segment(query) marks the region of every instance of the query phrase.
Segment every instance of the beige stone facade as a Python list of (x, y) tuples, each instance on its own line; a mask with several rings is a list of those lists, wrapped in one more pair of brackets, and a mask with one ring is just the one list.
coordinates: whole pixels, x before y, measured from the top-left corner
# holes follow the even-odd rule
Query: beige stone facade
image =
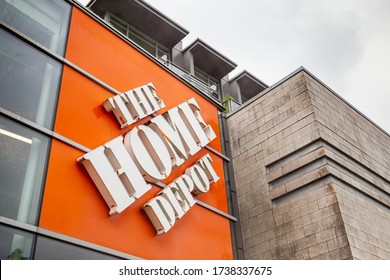
[(249, 102), (239, 110), (227, 117), (232, 153), (232, 159), (239, 206), (245, 259), (390, 259), (390, 136), (337, 95), (306, 70), (302, 68)]

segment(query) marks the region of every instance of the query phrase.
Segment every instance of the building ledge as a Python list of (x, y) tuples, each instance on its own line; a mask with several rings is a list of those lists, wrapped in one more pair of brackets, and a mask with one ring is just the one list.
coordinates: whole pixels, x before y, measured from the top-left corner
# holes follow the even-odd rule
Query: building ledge
[(193, 56), (194, 65), (208, 74), (217, 79), (220, 79), (225, 76), (238, 66), (238, 65), (211, 47), (201, 40), (197, 39), (191, 44), (183, 50), (183, 53), (190, 52)]
[(229, 83), (237, 82), (239, 84), (240, 88), (242, 103), (246, 102), (248, 100), (264, 90), (269, 87), (265, 83), (260, 80), (253, 75), (248, 72), (248, 71), (245, 70), (233, 78), (229, 80)]
[(151, 38), (164, 46), (171, 49), (185, 37), (189, 32), (178, 24), (164, 15), (159, 11), (142, 0), (119, 0), (113, 1), (101, 0), (97, 0), (91, 4), (91, 10), (98, 15), (103, 18), (106, 12), (108, 11)]

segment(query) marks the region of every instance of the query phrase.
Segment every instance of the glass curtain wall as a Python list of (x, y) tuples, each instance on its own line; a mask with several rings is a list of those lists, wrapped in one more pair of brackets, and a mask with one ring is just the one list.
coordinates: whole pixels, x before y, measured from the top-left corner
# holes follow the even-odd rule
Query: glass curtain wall
[[(53, 127), (61, 78), (62, 64), (44, 54), (35, 48), (34, 44), (30, 44), (18, 38), (9, 29), (21, 34), (30, 40), (62, 56), (65, 52), (71, 10), (71, 6), (65, 0), (0, 0), (0, 153), (0, 215), (2, 219), (0, 226), (0, 259), (32, 259), (36, 238), (35, 234), (14, 228), (8, 225), (15, 223), (37, 225), (39, 217), (41, 199), (45, 182), (48, 157), (51, 139), (44, 135), (27, 127), (23, 124), (30, 121), (49, 129)], [(9, 114), (21, 119), (19, 123), (8, 118)]]
[(3, 117), (0, 117), (0, 198), (0, 214), (5, 217), (25, 223), (36, 225), (38, 216), (40, 198), (45, 176), (46, 165), (49, 146), (49, 138), (37, 133)]
[(71, 6), (63, 0), (0, 0), (0, 20), (13, 27), (17, 30), (22, 33), (60, 55), (63, 56), (65, 52), (66, 41), (71, 10)]
[(0, 28), (0, 106), (5, 109), (47, 128), (52, 128), (53, 124), (54, 114), (60, 80), (62, 65), (56, 61), (46, 56), (20, 40)]
[(4, 226), (0, 225), (0, 259), (5, 260), (5, 259), (14, 260), (24, 260), (32, 258), (32, 250), (34, 238), (33, 234), (29, 233), (19, 230)]

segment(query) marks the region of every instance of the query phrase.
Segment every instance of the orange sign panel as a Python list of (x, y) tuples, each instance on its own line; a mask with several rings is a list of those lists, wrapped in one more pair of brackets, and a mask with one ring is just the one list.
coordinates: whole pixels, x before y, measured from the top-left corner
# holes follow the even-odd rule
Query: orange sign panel
[[(158, 235), (142, 207), (160, 192), (161, 188), (152, 184), (152, 188), (119, 214), (109, 215), (107, 206), (90, 177), (82, 165), (77, 163), (77, 159), (83, 156), (85, 152), (54, 139), (52, 144), (42, 209), (39, 226), (63, 234), (146, 259), (233, 259), (229, 219), (198, 205), (194, 205), (183, 218), (176, 220), (175, 227), (163, 235)], [(217, 137), (208, 145), (221, 152), (218, 122), (218, 113), (216, 107), (162, 67), (118, 37), (78, 9), (73, 8), (72, 18), (66, 57), (70, 61), (113, 88), (121, 92), (152, 82), (158, 95), (165, 102), (165, 107), (157, 111), (159, 115), (188, 100), (194, 98), (206, 123), (211, 126)], [(127, 127), (121, 129), (114, 115), (105, 111), (101, 103), (114, 95), (97, 83), (64, 65), (63, 75), (55, 126), (56, 132), (88, 148), (93, 149), (149, 121), (152, 117), (147, 117)], [(173, 168), (169, 176), (161, 182), (167, 185), (183, 174), (187, 168), (193, 165), (203, 156), (210, 153), (213, 168), (220, 178), (216, 183), (211, 184), (209, 191), (195, 198), (225, 212), (228, 211), (222, 158), (203, 149), (178, 166)]]

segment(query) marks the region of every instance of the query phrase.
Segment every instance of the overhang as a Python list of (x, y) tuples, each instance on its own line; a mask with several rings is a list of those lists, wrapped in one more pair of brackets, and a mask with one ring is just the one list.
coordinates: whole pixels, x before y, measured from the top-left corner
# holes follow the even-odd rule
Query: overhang
[(97, 0), (91, 4), (91, 10), (98, 15), (103, 18), (106, 12), (110, 12), (159, 43), (168, 48), (171, 49), (185, 37), (189, 32), (185, 29), (175, 22), (147, 3), (141, 0)]
[(225, 76), (238, 66), (238, 65), (211, 47), (201, 40), (197, 39), (191, 44), (183, 50), (183, 53), (187, 52), (191, 52), (193, 56), (194, 64), (196, 67), (202, 70), (216, 79), (220, 79)]
[(233, 78), (229, 80), (229, 83), (235, 82), (235, 81), (239, 84), (242, 101), (242, 103), (243, 103), (267, 88), (269, 87), (263, 82), (247, 71), (245, 70)]

